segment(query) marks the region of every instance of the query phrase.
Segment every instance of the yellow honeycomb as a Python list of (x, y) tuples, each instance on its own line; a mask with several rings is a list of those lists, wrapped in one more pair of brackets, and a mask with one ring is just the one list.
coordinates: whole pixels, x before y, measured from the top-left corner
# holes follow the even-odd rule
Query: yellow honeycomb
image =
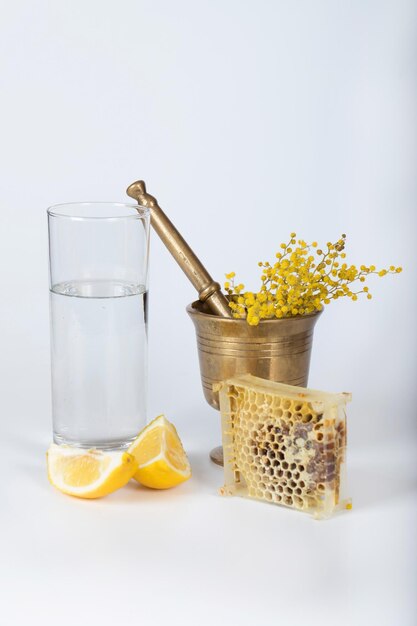
[(345, 406), (352, 396), (346, 393), (334, 394), (321, 392), (264, 380), (251, 375), (245, 375), (228, 380), (215, 388), (219, 391), (223, 441), (225, 486), (221, 490), (222, 495), (238, 495), (267, 501), (307, 512), (318, 518), (328, 518), (336, 509), (351, 508), (350, 500), (344, 496), (344, 473), (346, 442), (346, 419)]

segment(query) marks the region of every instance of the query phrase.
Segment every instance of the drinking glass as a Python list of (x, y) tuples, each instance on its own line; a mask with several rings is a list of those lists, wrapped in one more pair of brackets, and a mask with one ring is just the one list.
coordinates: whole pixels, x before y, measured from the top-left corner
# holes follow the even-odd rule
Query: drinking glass
[(58, 205), (48, 208), (50, 289), (51, 350), (53, 435), (54, 443), (106, 450), (119, 450), (128, 447), (146, 422), (147, 370), (147, 308), (149, 231), (150, 217), (148, 209), (137, 205), (110, 203), (75, 203)]

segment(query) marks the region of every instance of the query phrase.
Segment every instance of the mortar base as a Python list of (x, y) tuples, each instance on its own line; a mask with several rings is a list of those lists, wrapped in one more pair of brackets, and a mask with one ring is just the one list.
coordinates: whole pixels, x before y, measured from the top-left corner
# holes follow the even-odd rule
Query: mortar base
[(214, 448), (210, 451), (210, 459), (216, 464), (220, 466), (224, 466), (223, 447), (219, 446)]

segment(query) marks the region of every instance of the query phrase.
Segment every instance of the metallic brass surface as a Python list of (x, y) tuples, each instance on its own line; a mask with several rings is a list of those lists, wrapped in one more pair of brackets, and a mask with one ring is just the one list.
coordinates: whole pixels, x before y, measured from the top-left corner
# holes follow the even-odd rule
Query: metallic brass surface
[[(262, 320), (258, 326), (249, 326), (245, 320), (227, 319), (211, 315), (205, 303), (197, 301), (187, 306), (187, 311), (195, 326), (202, 385), (205, 398), (212, 407), (219, 410), (219, 394), (213, 390), (213, 385), (239, 374), (249, 373), (265, 379), (303, 387), (307, 386), (314, 327), (320, 312), (304, 316), (282, 319)], [(211, 460), (218, 465), (223, 465), (223, 450), (221, 446), (213, 449), (210, 453)]]
[(138, 204), (149, 208), (151, 215), (151, 224), (167, 248), (197, 290), (201, 301), (206, 303), (212, 313), (225, 318), (231, 318), (231, 312), (226, 299), (221, 290), (219, 283), (215, 282), (185, 240), (159, 206), (157, 201), (154, 197), (147, 193), (144, 181), (136, 181), (128, 187), (127, 194), (136, 200)]
[(226, 380), (236, 375), (249, 373), (262, 378), (297, 386), (307, 386), (314, 326), (320, 313), (284, 319), (262, 320), (258, 326), (249, 326), (245, 320), (226, 319), (211, 315), (203, 303), (195, 301), (186, 308), (193, 322), (196, 330), (201, 379), (206, 401), (214, 408), (219, 409), (218, 393), (213, 391), (213, 384)]

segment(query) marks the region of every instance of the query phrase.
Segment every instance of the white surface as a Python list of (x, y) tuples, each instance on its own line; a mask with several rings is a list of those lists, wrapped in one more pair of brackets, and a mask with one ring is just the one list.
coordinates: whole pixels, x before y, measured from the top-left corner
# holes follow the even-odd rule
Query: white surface
[[(417, 447), (371, 447), (350, 453), (348, 467), (355, 508), (328, 521), (318, 522), (303, 514), (267, 504), (215, 495), (222, 482), (222, 471), (207, 460), (206, 448), (218, 442), (213, 417), (198, 406), (176, 421), (190, 455), (194, 476), (190, 481), (172, 491), (156, 492), (131, 485), (100, 501), (80, 501), (63, 495), (48, 485), (43, 459), (48, 434), (18, 433), (16, 427), (3, 438), (2, 476), (8, 476), (2, 487), (2, 500), (1, 571), (2, 616), (4, 624), (72, 625), (76, 623), (112, 624), (121, 619), (160, 626), (167, 623), (193, 625), (266, 623), (292, 625), (310, 624), (339, 625), (412, 626), (415, 622), (415, 527), (417, 520), (415, 459)], [(202, 417), (211, 427), (200, 428)]]
[[(126, 617), (158, 626), (166, 622), (188, 624), (321, 623), (390, 626), (414, 625), (416, 488), (415, 483), (416, 400), (415, 321), (416, 92), (416, 6), (412, 0), (283, 2), (108, 1), (74, 0), (70, 3), (18, 0), (3, 3), (0, 30), (1, 131), (0, 260), (2, 286), (0, 314), (1, 434), (0, 533), (0, 623), (15, 626), (26, 624), (112, 623)], [(324, 524), (272, 506), (215, 496), (222, 474), (208, 463), (206, 451), (220, 440), (218, 418), (202, 399), (193, 328), (183, 309), (195, 292), (156, 238), (152, 238), (150, 300), (150, 416), (163, 411), (178, 425), (194, 467), (194, 480), (175, 491), (155, 494), (129, 487), (101, 502), (79, 502), (56, 493), (45, 480), (44, 453), (50, 439), (50, 416), (46, 207), (54, 203), (87, 200), (125, 201), (124, 187), (141, 176), (216, 278), (233, 269), (248, 287), (258, 274), (257, 260), (270, 258), (292, 229), (308, 240), (326, 241), (348, 233), (348, 259), (355, 263), (401, 264), (405, 273), (372, 282), (373, 301), (332, 303), (316, 326), (310, 382), (313, 387), (354, 393), (349, 412), (349, 470), (354, 511)]]

